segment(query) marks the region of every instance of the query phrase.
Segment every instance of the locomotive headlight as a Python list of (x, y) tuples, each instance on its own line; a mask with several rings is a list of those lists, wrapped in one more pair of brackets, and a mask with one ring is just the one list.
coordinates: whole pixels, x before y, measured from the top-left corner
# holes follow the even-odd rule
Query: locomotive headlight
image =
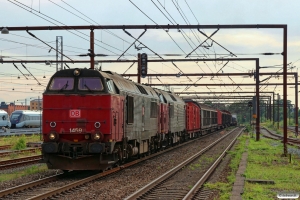
[(99, 140), (100, 138), (100, 134), (96, 133), (95, 133), (93, 137), (94, 140)]
[(89, 134), (86, 134), (85, 137), (86, 140), (90, 138)]
[(80, 70), (76, 68), (73, 72), (74, 76), (79, 76), (80, 74)]
[(56, 134), (54, 133), (50, 133), (48, 137), (49, 137), (50, 140), (55, 140), (56, 138)]

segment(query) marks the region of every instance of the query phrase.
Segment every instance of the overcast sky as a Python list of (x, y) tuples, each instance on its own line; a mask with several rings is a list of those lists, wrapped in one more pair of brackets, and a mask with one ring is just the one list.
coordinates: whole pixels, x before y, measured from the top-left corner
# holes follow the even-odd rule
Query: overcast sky
[[(300, 34), (299, 15), (300, 1), (292, 0), (287, 1), (271, 0), (216, 0), (212, 1), (194, 0), (97, 0), (82, 1), (78, 0), (23, 0), (15, 1), (0, 0), (1, 4), (0, 9), (1, 14), (0, 27), (27, 26), (82, 25), (158, 25), (177, 24), (183, 25), (190, 24), (212, 25), (235, 24), (288, 24), (288, 54), (289, 72), (297, 72), (300, 61)], [(212, 37), (216, 43), (210, 40), (192, 54), (193, 58), (217, 58), (228, 55), (228, 50), (240, 58), (260, 58), (260, 66), (277, 66), (270, 68), (263, 68), (261, 72), (281, 72), (283, 61), (281, 54), (283, 50), (283, 33), (281, 29), (221, 29)], [(49, 79), (56, 70), (56, 64), (47, 65), (41, 64), (25, 64), (29, 72), (20, 64), (16, 64), (17, 68), (12, 64), (0, 64), (0, 101), (12, 102), (17, 100), (24, 103), (25, 99), (41, 97)], [(172, 59), (183, 58), (205, 40), (205, 36), (196, 30), (147, 30), (140, 40), (146, 47), (136, 41), (135, 46), (140, 48), (131, 47), (121, 59), (135, 60), (137, 53), (147, 53), (150, 59), (160, 59), (153, 52), (157, 53), (165, 59)], [(50, 48), (24, 31), (11, 31), (8, 35), (0, 34), (0, 51), (3, 60), (56, 60), (56, 54), (54, 50), (49, 52)], [(103, 59), (115, 60), (135, 41), (122, 30), (95, 30), (95, 53), (109, 55), (105, 57), (96, 57), (102, 70), (110, 70), (121, 74), (128, 70), (126, 73), (136, 73), (137, 65), (135, 64), (129, 69), (132, 63), (110, 64), (100, 64)], [(225, 61), (216, 62), (177, 62), (175, 66), (170, 63), (150, 63), (148, 73), (217, 73), (246, 73), (256, 68), (254, 62), (230, 62), (223, 68)], [(34, 35), (56, 49), (56, 36), (63, 36), (63, 53), (74, 60), (87, 60), (89, 57), (81, 57), (77, 55), (88, 53), (89, 45), (89, 31), (70, 31), (63, 30), (59, 31), (31, 31)], [(214, 77), (213, 79), (203, 78), (196, 83), (255, 83), (253, 77)], [(254, 86), (237, 88), (237, 86), (220, 87), (216, 86), (207, 87), (191, 87), (188, 91), (202, 91), (206, 92), (221, 91), (228, 92), (237, 91), (254, 91)], [(148, 78), (142, 79), (142, 83), (194, 83), (201, 77), (182, 77), (171, 77), (148, 80)], [(261, 92), (274, 92), (282, 94), (282, 86), (261, 87)], [(294, 103), (294, 88), (288, 88), (288, 99)], [(136, 38), (145, 30), (126, 30)], [(82, 67), (89, 68), (89, 64), (68, 64), (71, 68)], [(282, 83), (282, 78), (270, 78), (269, 83)], [(280, 55), (266, 56), (258, 55), (267, 52), (275, 53)], [(200, 30), (209, 35), (217, 29), (206, 30)], [(175, 86), (174, 91), (183, 91), (185, 86), (179, 87)], [(164, 54), (181, 54), (173, 58)], [(289, 78), (289, 82), (293, 83), (295, 79)], [(40, 87), (34, 77), (40, 82)], [(130, 78), (136, 82), (135, 77)], [(261, 80), (268, 77), (260, 77)]]

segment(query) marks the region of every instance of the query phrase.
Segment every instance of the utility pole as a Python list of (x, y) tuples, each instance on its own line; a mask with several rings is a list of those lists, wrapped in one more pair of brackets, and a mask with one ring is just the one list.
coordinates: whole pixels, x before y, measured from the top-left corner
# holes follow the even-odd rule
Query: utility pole
[(298, 134), (298, 73), (296, 73), (295, 75), (294, 73), (295, 79), (295, 84), (296, 82), (295, 87), (295, 113), (294, 111), (295, 119), (295, 134), (297, 138)]
[(279, 129), (279, 103), (280, 97), (279, 93), (277, 93), (277, 129)]

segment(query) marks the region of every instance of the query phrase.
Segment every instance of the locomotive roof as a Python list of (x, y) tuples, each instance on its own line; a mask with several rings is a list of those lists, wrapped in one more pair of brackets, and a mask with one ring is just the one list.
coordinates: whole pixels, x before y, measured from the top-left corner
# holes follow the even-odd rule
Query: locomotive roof
[(113, 80), (116, 85), (120, 91), (129, 92), (134, 94), (145, 95), (152, 97), (150, 98), (158, 99), (158, 97), (154, 90), (151, 87), (137, 83), (134, 82), (130, 80), (126, 79), (120, 75), (114, 72), (108, 71), (101, 71), (100, 74), (104, 77)]
[[(67, 69), (58, 71), (52, 76), (55, 77), (61, 77), (70, 76), (74, 76), (74, 74), (73, 74), (75, 69), (73, 68), (71, 69)], [(95, 76), (95, 72), (100, 72), (95, 70), (84, 68), (80, 68), (79, 71), (80, 69), (80, 74), (84, 76), (90, 77), (94, 77)]]
[[(117, 73), (110, 71), (99, 71), (91, 69), (83, 68), (80, 69), (80, 76), (89, 77), (93, 77), (97, 76), (97, 72), (100, 77), (102, 76), (103, 78), (113, 80), (114, 83), (119, 90), (119, 91), (129, 93), (142, 95), (146, 95), (146, 96), (151, 98), (158, 99), (159, 98), (158, 94), (163, 94), (168, 103), (174, 102), (178, 102), (182, 103), (183, 101), (181, 98), (173, 93), (169, 92), (163, 90), (155, 89), (147, 85), (137, 83), (130, 80), (124, 78), (124, 77)], [(52, 80), (53, 78), (54, 77), (72, 77), (75, 75), (73, 74), (75, 69), (74, 68), (72, 69), (67, 69), (58, 71), (53, 75)]]

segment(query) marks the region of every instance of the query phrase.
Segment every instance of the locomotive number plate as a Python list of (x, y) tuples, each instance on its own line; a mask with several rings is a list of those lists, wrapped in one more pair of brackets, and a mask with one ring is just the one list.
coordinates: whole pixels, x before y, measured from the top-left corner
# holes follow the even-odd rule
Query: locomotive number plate
[(73, 132), (77, 132), (81, 133), (82, 132), (82, 128), (70, 128), (70, 132), (72, 133)]
[(81, 116), (81, 110), (75, 109), (73, 110), (69, 110), (69, 117), (72, 118), (80, 118)]

